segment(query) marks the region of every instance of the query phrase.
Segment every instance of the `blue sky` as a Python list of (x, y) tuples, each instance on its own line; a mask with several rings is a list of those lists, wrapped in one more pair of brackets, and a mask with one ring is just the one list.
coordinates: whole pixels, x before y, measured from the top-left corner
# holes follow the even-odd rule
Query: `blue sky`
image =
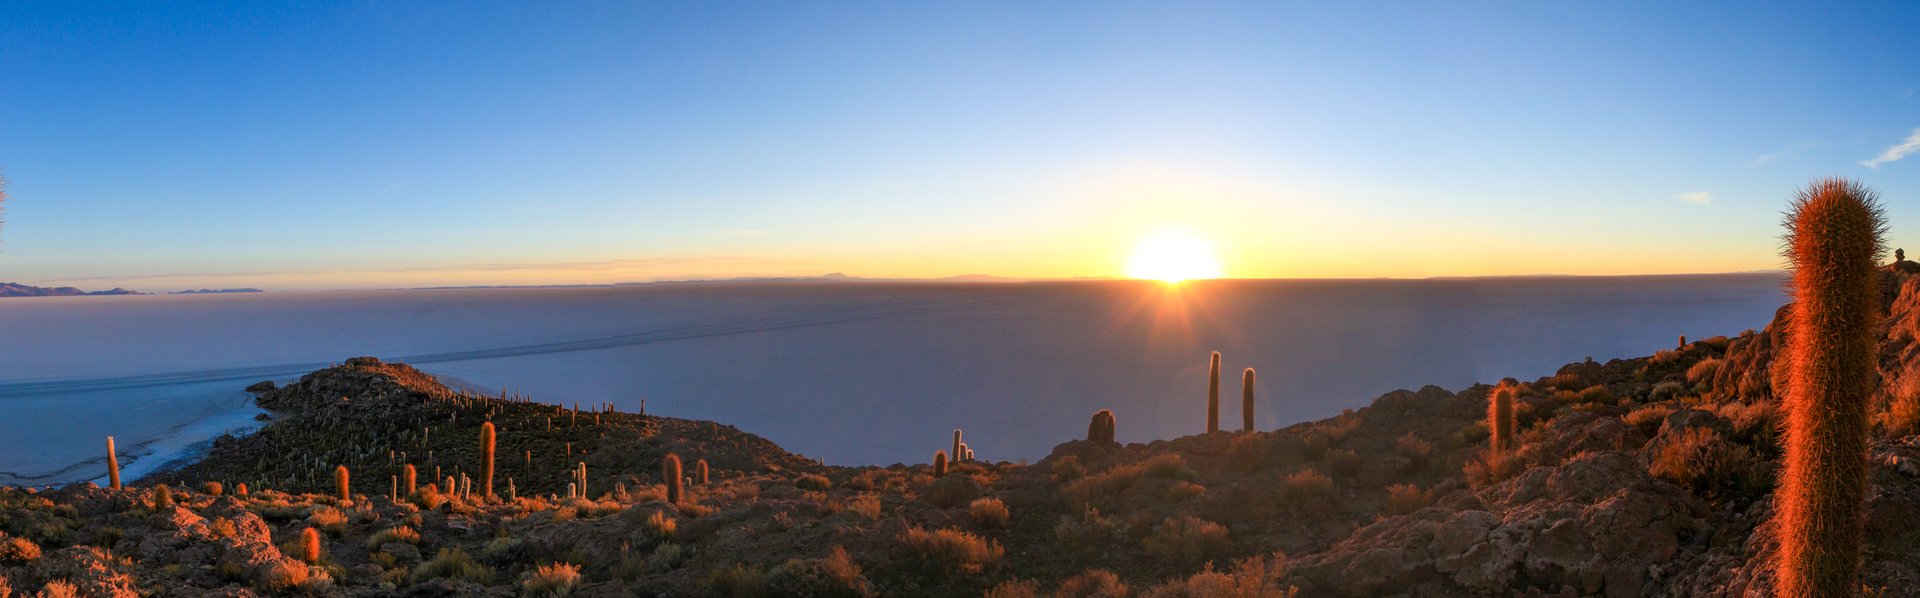
[(873, 276), (1115, 276), (1140, 239), (1175, 231), (1211, 242), (1230, 276), (1397, 276), (1712, 272), (1777, 268), (1778, 214), (1796, 187), (1819, 175), (1856, 176), (1888, 200), (1895, 246), (1920, 231), (1920, 158), (1896, 150), (1920, 132), (1920, 38), (1907, 31), (1920, 9), (1892, 3), (1861, 6), (1627, 3), (595, 3), (203, 3), (191, 5), (27, 2), (0, 4), (0, 157), (12, 194), (0, 240), (0, 281), (152, 290), (252, 285), (278, 289), (585, 282), (842, 272)]

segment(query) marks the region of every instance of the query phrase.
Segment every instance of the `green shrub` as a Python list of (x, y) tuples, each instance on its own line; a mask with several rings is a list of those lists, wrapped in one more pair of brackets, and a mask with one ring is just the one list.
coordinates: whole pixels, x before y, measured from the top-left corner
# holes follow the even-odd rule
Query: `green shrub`
[(861, 598), (877, 594), (871, 583), (865, 578), (861, 568), (842, 547), (835, 546), (828, 556), (820, 559), (790, 560), (773, 571), (767, 583), (772, 594), (782, 596), (805, 596), (821, 598)]
[(580, 566), (567, 563), (551, 563), (538, 567), (527, 574), (521, 583), (522, 595), (534, 598), (557, 598), (566, 596), (571, 594), (580, 580)]
[(930, 568), (939, 570), (949, 575), (959, 574), (976, 575), (996, 565), (1004, 554), (1004, 550), (997, 541), (985, 539), (970, 533), (954, 529), (942, 529), (930, 532), (918, 527), (911, 527), (900, 538), (900, 543), (910, 555), (919, 559)]
[(489, 568), (476, 562), (459, 547), (455, 546), (451, 548), (441, 549), (434, 558), (418, 566), (412, 574), (412, 579), (414, 583), (437, 578), (464, 581), (484, 585), (491, 585), (495, 573)]

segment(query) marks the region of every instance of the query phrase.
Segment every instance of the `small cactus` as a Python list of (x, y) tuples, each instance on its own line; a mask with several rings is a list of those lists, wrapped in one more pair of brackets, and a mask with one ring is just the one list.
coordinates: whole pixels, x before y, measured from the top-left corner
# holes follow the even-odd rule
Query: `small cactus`
[(1254, 392), (1256, 380), (1256, 371), (1252, 368), (1246, 368), (1243, 373), (1243, 424), (1242, 431), (1249, 433), (1255, 430), (1255, 396)]
[(1677, 349), (1684, 349), (1688, 344), (1686, 335), (1679, 335), (1678, 340)]
[(696, 461), (695, 468), (695, 480), (698, 485), (704, 486), (709, 484), (709, 466), (706, 460), (702, 459)]
[(405, 496), (414, 496), (417, 491), (417, 470), (413, 464), (406, 464), (403, 468), (403, 475)]
[(321, 559), (321, 541), (319, 531), (312, 527), (307, 527), (303, 529), (300, 547), (300, 560), (310, 565), (319, 563)]
[(948, 454), (944, 451), (936, 451), (933, 460), (933, 474), (935, 478), (940, 478), (945, 476), (948, 472)]
[(1106, 445), (1115, 443), (1115, 417), (1111, 411), (1103, 409), (1095, 413), (1090, 423), (1087, 440), (1096, 444)]
[(343, 501), (351, 500), (350, 487), (350, 474), (348, 468), (344, 465), (338, 465), (335, 471), (335, 475), (338, 497)]
[(110, 488), (115, 489), (121, 489), (122, 485), (120, 475), (120, 471), (115, 444), (115, 439), (109, 435), (106, 439)]
[(1849, 596), (1857, 594), (1868, 478), (1866, 458), (1867, 405), (1874, 391), (1878, 347), (1873, 330), (1879, 319), (1880, 279), (1875, 266), (1883, 253), (1884, 216), (1873, 191), (1845, 179), (1828, 179), (1815, 182), (1795, 198), (1786, 222), (1795, 298), (1787, 321), (1785, 410), (1784, 447), (1774, 514), (1780, 548), (1774, 560), (1777, 596)]
[(235, 495), (240, 496), (246, 496), (250, 493), (247, 484), (243, 483), (238, 483), (235, 487)]
[(1505, 451), (1513, 448), (1516, 419), (1513, 403), (1515, 391), (1511, 385), (1504, 382), (1495, 387), (1490, 393), (1487, 425), (1489, 433), (1490, 446), (1496, 451)]
[(1896, 262), (1905, 261), (1905, 256), (1903, 248), (1896, 248), (1895, 253)]
[(957, 428), (953, 432), (952, 437), (951, 450), (950, 454), (957, 458), (960, 454), (961, 448), (964, 444), (962, 441), (962, 431)]
[(1211, 353), (1209, 371), (1207, 415), (1207, 423), (1206, 432), (1211, 433), (1219, 431), (1219, 419), (1221, 354), (1216, 351)]
[(668, 503), (677, 505), (681, 503), (683, 496), (682, 463), (680, 458), (675, 454), (670, 453), (663, 459), (662, 468), (662, 478), (666, 485)]
[(493, 480), (495, 468), (495, 458), (496, 438), (495, 425), (491, 422), (484, 422), (481, 427), (481, 436), (480, 440), (482, 456), (482, 485), (484, 494), (483, 498), (492, 498), (494, 494), (493, 489)]

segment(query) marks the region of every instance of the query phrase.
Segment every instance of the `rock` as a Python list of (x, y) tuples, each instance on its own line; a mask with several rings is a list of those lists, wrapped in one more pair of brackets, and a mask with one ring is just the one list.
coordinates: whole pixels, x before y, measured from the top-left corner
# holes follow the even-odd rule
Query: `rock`
[(264, 380), (245, 387), (246, 392), (261, 393), (271, 391), (277, 388), (276, 383), (270, 380)]
[(380, 546), (379, 550), (393, 556), (398, 563), (408, 565), (416, 564), (422, 561), (422, 555), (416, 546), (400, 542), (388, 542)]

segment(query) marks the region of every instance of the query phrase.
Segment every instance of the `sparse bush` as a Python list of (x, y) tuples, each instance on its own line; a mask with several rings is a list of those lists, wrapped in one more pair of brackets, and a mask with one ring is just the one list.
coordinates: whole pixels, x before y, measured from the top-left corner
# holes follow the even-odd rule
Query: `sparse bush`
[(1086, 470), (1081, 464), (1077, 456), (1069, 455), (1053, 462), (1050, 467), (1053, 479), (1057, 483), (1064, 483), (1079, 479), (1086, 475)]
[(1357, 433), (1362, 423), (1362, 417), (1351, 409), (1346, 409), (1338, 416), (1315, 424), (1314, 429), (1323, 434), (1331, 446), (1342, 446), (1346, 441)]
[(1358, 453), (1350, 449), (1331, 449), (1326, 452), (1323, 460), (1330, 474), (1344, 478), (1350, 476), (1358, 471), (1361, 463), (1361, 459)]
[(539, 598), (557, 598), (570, 595), (580, 580), (580, 566), (571, 564), (557, 562), (539, 566), (522, 580), (521, 587), (523, 596)]
[(1130, 595), (1130, 588), (1113, 572), (1102, 569), (1090, 569), (1077, 574), (1065, 580), (1054, 594), (1055, 598), (1121, 598)]
[(1280, 576), (1283, 556), (1276, 554), (1272, 561), (1259, 557), (1251, 558), (1238, 562), (1230, 572), (1217, 572), (1210, 563), (1200, 572), (1184, 580), (1170, 582), (1151, 588), (1139, 595), (1145, 598), (1208, 598), (1230, 596), (1238, 598), (1297, 598), (1300, 592), (1297, 588), (1285, 585)]
[(1124, 530), (1113, 520), (1100, 514), (1097, 510), (1089, 509), (1079, 516), (1063, 515), (1054, 530), (1055, 539), (1062, 549), (1081, 554), (1101, 554), (1108, 550), (1111, 546), (1125, 538)]
[(1005, 581), (989, 589), (984, 593), (982, 598), (1041, 598), (1046, 595), (1041, 592), (1038, 585), (1034, 581), (1014, 579)]
[(476, 562), (459, 547), (455, 546), (451, 548), (441, 549), (434, 558), (418, 566), (412, 574), (412, 582), (417, 583), (430, 579), (440, 578), (471, 582), (482, 585), (491, 585), (495, 573), (489, 568)]
[(671, 542), (664, 542), (654, 548), (646, 560), (646, 568), (649, 572), (658, 573), (663, 573), (674, 570), (684, 563), (687, 557), (686, 548)]
[(1141, 542), (1147, 553), (1164, 562), (1179, 563), (1190, 566), (1215, 559), (1232, 549), (1227, 528), (1216, 523), (1190, 516), (1169, 517)]
[(1649, 393), (1649, 401), (1654, 403), (1670, 401), (1680, 398), (1686, 392), (1686, 388), (1682, 383), (1671, 381), (1667, 381), (1654, 385)]
[(1511, 453), (1498, 451), (1484, 451), (1480, 459), (1467, 462), (1462, 473), (1471, 487), (1478, 488), (1499, 483), (1525, 470), (1525, 462), (1519, 457)]
[(216, 538), (228, 538), (236, 536), (238, 533), (237, 525), (231, 519), (224, 517), (216, 517), (208, 521), (209, 532)]
[(920, 559), (928, 566), (950, 575), (955, 574), (976, 575), (995, 565), (1004, 554), (1004, 550), (997, 541), (988, 540), (967, 532), (954, 529), (942, 529), (930, 532), (918, 527), (908, 529), (900, 538), (901, 544), (911, 555)]
[(261, 575), (257, 585), (262, 589), (270, 593), (284, 593), (298, 588), (307, 586), (315, 575), (311, 567), (303, 563), (287, 560), (280, 560), (261, 571)]
[(757, 598), (772, 595), (767, 573), (760, 566), (741, 563), (735, 563), (726, 567), (712, 570), (706, 580), (707, 590), (710, 595), (745, 598)]
[(376, 550), (381, 546), (390, 543), (400, 543), (418, 546), (421, 540), (420, 534), (412, 528), (405, 526), (397, 526), (376, 533), (367, 540), (366, 545), (369, 550)]
[(1410, 431), (1396, 440), (1395, 451), (1406, 459), (1405, 470), (1410, 471), (1421, 471), (1430, 466), (1435, 449), (1434, 445)]
[(664, 511), (655, 511), (645, 520), (643, 529), (648, 539), (655, 541), (663, 541), (672, 539), (677, 532), (677, 521), (666, 516)]
[(835, 546), (828, 556), (820, 559), (790, 560), (774, 570), (770, 576), (769, 585), (773, 594), (783, 596), (807, 596), (825, 598), (859, 598), (876, 595), (873, 586), (863, 575), (862, 569), (842, 547)]
[(1144, 475), (1157, 478), (1191, 480), (1197, 476), (1196, 472), (1188, 466), (1184, 458), (1177, 454), (1162, 454), (1149, 459), (1141, 465)]
[(307, 521), (309, 525), (335, 535), (339, 535), (345, 532), (348, 520), (346, 514), (337, 508), (322, 505), (313, 507), (309, 512)]
[(1629, 412), (1622, 418), (1625, 423), (1639, 429), (1644, 434), (1650, 436), (1657, 432), (1663, 424), (1666, 418), (1675, 411), (1670, 405), (1656, 403), (1641, 407)]
[(848, 504), (848, 509), (869, 519), (877, 519), (881, 514), (882, 504), (878, 496), (870, 493), (862, 493), (851, 500)]
[(1289, 475), (1284, 481), (1280, 489), (1279, 496), (1281, 503), (1291, 509), (1315, 512), (1329, 512), (1333, 510), (1334, 484), (1331, 478), (1312, 469), (1305, 469)]
[(993, 529), (1004, 527), (1010, 519), (1009, 511), (1002, 501), (996, 498), (984, 497), (975, 500), (970, 503), (968, 509), (970, 514), (977, 524), (984, 528)]
[(65, 580), (57, 579), (48, 581), (39, 595), (40, 598), (81, 598), (81, 595), (77, 587)]
[(1719, 358), (1708, 358), (1697, 362), (1687, 370), (1686, 376), (1689, 383), (1696, 385), (1710, 383), (1723, 365), (1723, 360)]
[(42, 552), (41, 547), (31, 540), (21, 537), (8, 537), (0, 533), (0, 562), (6, 562), (18, 564), (24, 564), (40, 559)]
[(207, 481), (202, 486), (203, 493), (213, 496), (220, 496), (224, 493), (224, 488), (222, 484), (216, 481)]
[(1764, 476), (1756, 470), (1757, 464), (1748, 448), (1727, 442), (1712, 428), (1690, 428), (1664, 444), (1654, 453), (1648, 472), (1655, 477), (1665, 479), (1704, 495), (1718, 495), (1725, 487), (1747, 492), (1757, 490), (1765, 486)]
[(805, 474), (795, 479), (794, 485), (802, 490), (825, 491), (832, 488), (832, 482), (825, 476), (810, 474)]
[(1431, 504), (1432, 500), (1432, 491), (1424, 491), (1411, 484), (1395, 484), (1387, 487), (1386, 513), (1392, 515), (1403, 515), (1412, 513)]

